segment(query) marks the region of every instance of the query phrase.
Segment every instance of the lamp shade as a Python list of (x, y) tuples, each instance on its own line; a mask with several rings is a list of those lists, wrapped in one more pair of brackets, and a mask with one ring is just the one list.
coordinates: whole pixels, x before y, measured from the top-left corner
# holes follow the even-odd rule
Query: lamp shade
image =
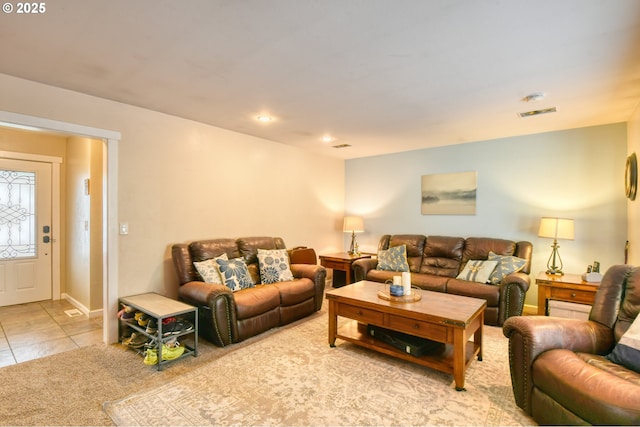
[(363, 218), (358, 216), (347, 216), (344, 218), (343, 231), (346, 232), (354, 233), (364, 232)]
[(574, 219), (543, 217), (542, 217), (540, 222), (540, 226), (538, 236), (541, 237), (557, 239), (563, 239), (574, 240)]

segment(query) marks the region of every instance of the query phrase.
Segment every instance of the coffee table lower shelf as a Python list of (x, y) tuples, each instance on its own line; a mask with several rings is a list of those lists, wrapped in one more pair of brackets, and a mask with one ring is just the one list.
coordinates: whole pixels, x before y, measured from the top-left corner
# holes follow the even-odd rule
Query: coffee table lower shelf
[[(398, 358), (405, 360), (446, 373), (454, 375), (454, 346), (446, 343), (442, 346), (425, 355), (418, 357), (412, 355), (401, 351), (392, 346), (372, 337), (367, 334), (367, 325), (354, 320), (346, 322), (343, 326), (338, 328), (336, 337), (363, 347)], [(481, 349), (480, 345), (469, 340), (465, 348), (465, 371), (476, 356), (480, 355)], [(480, 356), (478, 360), (482, 360)]]

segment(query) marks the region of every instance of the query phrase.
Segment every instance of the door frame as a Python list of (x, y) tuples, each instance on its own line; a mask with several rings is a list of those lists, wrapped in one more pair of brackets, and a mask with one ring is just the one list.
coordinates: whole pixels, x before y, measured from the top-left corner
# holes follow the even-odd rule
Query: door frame
[(107, 268), (103, 268), (103, 342), (110, 344), (118, 341), (118, 327), (116, 316), (118, 305), (118, 166), (118, 146), (121, 139), (120, 132), (81, 125), (15, 113), (0, 110), (0, 126), (4, 126), (29, 130), (41, 130), (54, 132), (72, 136), (83, 136), (104, 141), (103, 150), (105, 164), (103, 168), (103, 180), (106, 184), (103, 188), (103, 265)]
[(51, 164), (51, 242), (54, 249), (51, 255), (51, 283), (52, 299), (56, 300), (60, 299), (61, 293), (61, 269), (61, 258), (59, 242), (60, 242), (60, 211), (61, 207), (60, 198), (60, 165), (64, 159), (59, 157), (15, 152), (4, 151), (0, 150), (0, 158), (45, 163)]

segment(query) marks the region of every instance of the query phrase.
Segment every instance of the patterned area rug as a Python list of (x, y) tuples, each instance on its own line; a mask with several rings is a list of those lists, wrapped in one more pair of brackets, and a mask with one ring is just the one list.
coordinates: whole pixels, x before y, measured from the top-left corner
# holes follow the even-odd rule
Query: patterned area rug
[(281, 329), (266, 337), (225, 355), (202, 367), (156, 389), (130, 396), (119, 401), (105, 403), (104, 408), (116, 425), (248, 425), (321, 426), (440, 425), (537, 425), (515, 405), (511, 389), (508, 362), (508, 342), (498, 327), (485, 327), (483, 361), (474, 360), (467, 371), (465, 391), (456, 392), (452, 376), (365, 349), (337, 339), (337, 347), (331, 348), (327, 342), (327, 314), (322, 314)]

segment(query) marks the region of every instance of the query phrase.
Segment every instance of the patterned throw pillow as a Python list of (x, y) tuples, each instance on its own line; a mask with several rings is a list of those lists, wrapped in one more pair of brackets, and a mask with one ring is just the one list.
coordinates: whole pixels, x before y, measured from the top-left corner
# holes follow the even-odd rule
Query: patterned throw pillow
[(258, 253), (257, 255), (259, 263), (260, 276), (262, 284), (270, 284), (278, 282), (289, 281), (293, 280), (294, 278), (290, 268), (288, 253), (286, 249), (270, 250), (258, 249)]
[(623, 335), (607, 358), (613, 362), (624, 366), (636, 372), (640, 373), (640, 315), (638, 315), (630, 327)]
[(409, 267), (407, 259), (406, 245), (403, 245), (392, 247), (386, 250), (382, 250), (378, 252), (378, 263), (376, 268), (380, 270), (402, 272), (409, 272)]
[(490, 251), (488, 255), (488, 261), (498, 261), (498, 264), (496, 268), (489, 278), (489, 282), (495, 285), (499, 285), (506, 276), (512, 273), (517, 272), (523, 269), (528, 260), (513, 256), (506, 256), (498, 255)]
[(225, 253), (221, 255), (221, 256), (199, 262), (194, 262), (194, 266), (200, 275), (206, 283), (219, 284), (223, 284), (218, 265), (215, 260), (218, 259), (228, 260), (227, 254)]
[(456, 278), (460, 279), (482, 283), (486, 283), (498, 264), (498, 261), (469, 260), (462, 271)]
[(241, 258), (234, 258), (236, 259), (228, 260), (216, 259), (224, 284), (234, 292), (242, 289), (254, 287), (254, 284), (252, 280), (245, 261)]

